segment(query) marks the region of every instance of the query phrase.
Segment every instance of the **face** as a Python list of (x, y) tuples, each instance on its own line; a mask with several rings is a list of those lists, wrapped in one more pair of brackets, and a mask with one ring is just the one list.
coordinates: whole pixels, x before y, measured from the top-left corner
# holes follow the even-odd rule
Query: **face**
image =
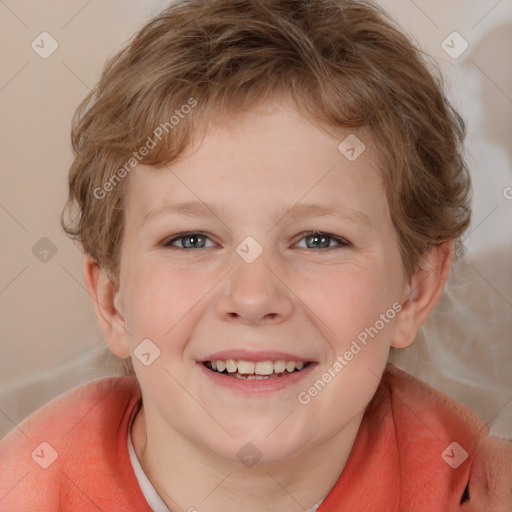
[(359, 136), (368, 149), (352, 162), (337, 147), (350, 131), (335, 140), (311, 124), (289, 103), (277, 103), (211, 129), (204, 140), (190, 148), (180, 161), (162, 169), (140, 167), (131, 175), (126, 205), (126, 223), (121, 255), (118, 302), (129, 332), (122, 341), (126, 350), (130, 350), (143, 394), (146, 427), (155, 437), (178, 436), (211, 455), (236, 460), (238, 451), (250, 441), (265, 462), (291, 460), (339, 438), (355, 422), (358, 426), (365, 408), (375, 391), (393, 341), (398, 312), (406, 287), (397, 238), (390, 215), (377, 159), (371, 152), (371, 141)]

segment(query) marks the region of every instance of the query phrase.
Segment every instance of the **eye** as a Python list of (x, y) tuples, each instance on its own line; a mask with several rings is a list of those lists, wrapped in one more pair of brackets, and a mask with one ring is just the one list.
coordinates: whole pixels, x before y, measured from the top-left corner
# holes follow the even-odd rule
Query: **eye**
[[(211, 241), (208, 237), (201, 233), (192, 231), (178, 234), (172, 238), (165, 241), (162, 245), (165, 247), (173, 246), (179, 249), (195, 249), (208, 248), (205, 245), (207, 240)], [(176, 242), (180, 242), (181, 247), (175, 245)], [(212, 241), (211, 247), (215, 246)]]
[(350, 242), (343, 238), (337, 237), (331, 234), (317, 231), (302, 234), (303, 238), (301, 240), (306, 240), (306, 248), (314, 249), (337, 248), (330, 246), (332, 241), (334, 241), (338, 244), (338, 248), (343, 247), (348, 247), (352, 245)]
[[(200, 232), (191, 231), (178, 234), (163, 242), (162, 246), (167, 247), (175, 247), (180, 250), (187, 249), (200, 249), (204, 248), (215, 247), (215, 245), (207, 236)], [(306, 247), (300, 247), (298, 248), (317, 249), (331, 249), (351, 246), (352, 244), (344, 238), (338, 237), (331, 234), (318, 231), (303, 233), (300, 241), (306, 240)], [(206, 245), (208, 240), (212, 244), (209, 246)], [(337, 245), (332, 247), (333, 240)]]

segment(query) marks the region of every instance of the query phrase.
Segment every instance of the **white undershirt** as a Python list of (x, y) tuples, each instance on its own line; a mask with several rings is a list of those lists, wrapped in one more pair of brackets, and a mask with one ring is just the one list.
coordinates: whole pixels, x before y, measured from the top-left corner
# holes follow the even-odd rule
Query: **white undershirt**
[[(140, 407), (141, 406), (136, 406), (131, 416), (128, 428), (128, 450), (131, 463), (138, 482), (145, 498), (153, 512), (171, 512), (156, 491), (142, 468), (134, 450), (131, 434), (131, 427), (135, 416)], [(316, 512), (323, 501), (323, 499), (309, 509), (305, 512)]]
[(134, 410), (131, 417), (128, 428), (128, 448), (130, 459), (132, 465), (137, 479), (144, 496), (150, 507), (154, 512), (171, 512), (170, 510), (162, 500), (149, 480), (141, 466), (134, 449), (131, 436), (131, 427), (135, 416), (140, 407), (138, 405)]

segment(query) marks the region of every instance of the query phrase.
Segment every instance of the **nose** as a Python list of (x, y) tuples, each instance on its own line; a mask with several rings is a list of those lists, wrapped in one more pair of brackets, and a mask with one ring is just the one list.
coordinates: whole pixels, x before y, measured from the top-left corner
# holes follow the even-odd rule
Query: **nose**
[(287, 287), (276, 265), (270, 266), (270, 262), (264, 251), (261, 256), (251, 263), (245, 261), (236, 254), (234, 258), (234, 268), (228, 275), (225, 283), (225, 287), (217, 301), (216, 310), (219, 317), (223, 320), (236, 322), (248, 325), (253, 325), (285, 322), (290, 316), (293, 309), (292, 293)]

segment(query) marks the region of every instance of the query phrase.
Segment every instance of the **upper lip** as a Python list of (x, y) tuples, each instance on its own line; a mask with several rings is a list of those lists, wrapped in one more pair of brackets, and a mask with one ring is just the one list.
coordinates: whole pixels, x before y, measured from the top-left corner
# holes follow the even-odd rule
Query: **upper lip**
[(281, 360), (285, 361), (308, 362), (312, 362), (312, 358), (306, 358), (293, 354), (276, 351), (261, 351), (253, 352), (241, 349), (237, 350), (226, 350), (213, 353), (198, 361), (202, 363), (209, 361), (225, 360), (232, 359), (237, 361), (241, 360), (258, 362), (261, 361), (276, 361)]

